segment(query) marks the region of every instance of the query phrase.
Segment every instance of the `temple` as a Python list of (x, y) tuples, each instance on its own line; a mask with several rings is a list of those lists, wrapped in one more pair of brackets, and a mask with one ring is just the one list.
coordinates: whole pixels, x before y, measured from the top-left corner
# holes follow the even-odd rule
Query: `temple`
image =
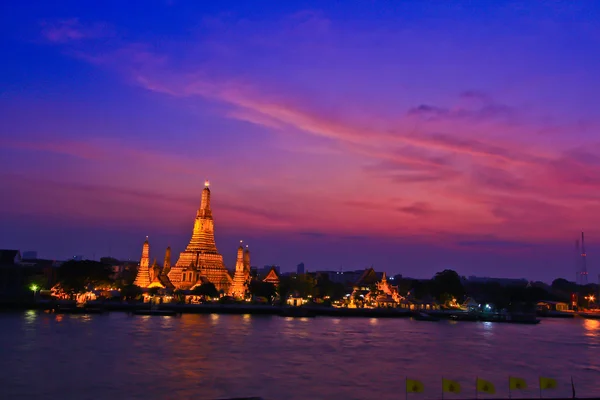
[(151, 282), (149, 263), (149, 243), (147, 236), (143, 245), (142, 254), (138, 271), (134, 283), (136, 285), (143, 288), (148, 287)]
[(202, 193), (200, 206), (196, 214), (191, 239), (185, 250), (180, 255), (175, 265), (171, 267), (171, 248), (167, 248), (162, 268), (155, 259), (151, 267), (149, 262), (150, 254), (148, 239), (144, 242), (140, 264), (134, 284), (142, 288), (160, 288), (189, 290), (206, 283), (212, 283), (218, 291), (239, 298), (246, 298), (250, 276), (250, 251), (239, 246), (234, 278), (232, 279), (223, 262), (223, 258), (217, 249), (214, 236), (214, 223), (210, 203), (210, 194), (209, 183), (207, 180)]
[(168, 277), (176, 289), (191, 289), (205, 282), (211, 282), (219, 291), (228, 292), (233, 281), (224, 265), (222, 255), (217, 252), (214, 236), (214, 223), (210, 206), (210, 195), (209, 182), (206, 181), (202, 194), (200, 207), (197, 212), (195, 220), (191, 239), (186, 249), (180, 255), (178, 260), (168, 273)]
[(275, 267), (272, 267), (267, 275), (263, 280), (263, 282), (270, 283), (276, 286), (278, 286), (280, 282), (280, 278)]
[(244, 299), (248, 291), (248, 287), (250, 280), (250, 253), (246, 245), (245, 252), (241, 242), (237, 254), (237, 258), (233, 283), (230, 290), (230, 295), (238, 299)]

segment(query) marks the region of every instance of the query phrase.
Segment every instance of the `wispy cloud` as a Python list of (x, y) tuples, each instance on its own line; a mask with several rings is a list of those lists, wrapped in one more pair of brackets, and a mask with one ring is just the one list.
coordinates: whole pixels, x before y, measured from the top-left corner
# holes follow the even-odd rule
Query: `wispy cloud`
[(422, 202), (416, 202), (408, 206), (398, 207), (398, 211), (418, 217), (422, 217), (431, 214), (433, 211), (428, 203)]
[(42, 22), (42, 34), (48, 41), (56, 43), (76, 42), (88, 39), (94, 39), (111, 37), (115, 35), (115, 32), (108, 24), (95, 22), (89, 24), (83, 23), (77, 18), (52, 21), (53, 22), (46, 21)]
[[(528, 115), (526, 109), (496, 101), (494, 94), (470, 89), (457, 93), (453, 101), (438, 105), (435, 98), (397, 111), (393, 117), (378, 115), (378, 110), (365, 102), (356, 113), (313, 95), (281, 89), (268, 79), (222, 73), (219, 67), (205, 61), (205, 57), (190, 60), (183, 66), (170, 56), (168, 50), (158, 51), (148, 44), (114, 41), (104, 48), (73, 48), (71, 52), (81, 59), (123, 75), (129, 82), (150, 91), (181, 99), (200, 97), (223, 105), (225, 117), (255, 124), (272, 132), (323, 141), (338, 152), (320, 152), (323, 157), (335, 155), (356, 174), (356, 179), (366, 183), (364, 190), (352, 194), (353, 198), (329, 200), (330, 222), (346, 227), (350, 215), (341, 211), (360, 207), (372, 214), (363, 221), (377, 225), (373, 230), (386, 233), (394, 231), (385, 223), (413, 223), (412, 228), (426, 231), (440, 225), (439, 229), (468, 230), (474, 234), (496, 229), (499, 235), (556, 235), (557, 230), (586, 222), (593, 224), (599, 221), (597, 216), (583, 215), (582, 208), (600, 211), (593, 194), (600, 191), (600, 150), (598, 146), (570, 149), (541, 145), (530, 138), (544, 131), (562, 132), (566, 136), (570, 127), (547, 125)], [(336, 26), (317, 12), (294, 15), (285, 26), (285, 37), (302, 46), (324, 46)], [(93, 30), (74, 19), (45, 29), (45, 37), (54, 42), (68, 43), (103, 35), (100, 23)], [(302, 218), (287, 219), (285, 206), (275, 205), (273, 209), (241, 207), (237, 210), (284, 230)], [(281, 38), (263, 33), (244, 42), (259, 49), (273, 51)], [(99, 156), (92, 146), (82, 146), (74, 155), (92, 159)], [(43, 150), (73, 155), (60, 144), (45, 144)], [(188, 172), (192, 164), (173, 161), (172, 168)], [(249, 31), (246, 22), (237, 22), (241, 32)], [(226, 21), (211, 21), (212, 26), (228, 25)], [(309, 233), (323, 226), (303, 226)], [(374, 190), (379, 197), (375, 201), (369, 197)], [(235, 52), (235, 39), (227, 49)], [(238, 204), (234, 202), (231, 207), (232, 216)], [(392, 198), (403, 198), (400, 206)], [(138, 153), (140, 161), (147, 156)]]

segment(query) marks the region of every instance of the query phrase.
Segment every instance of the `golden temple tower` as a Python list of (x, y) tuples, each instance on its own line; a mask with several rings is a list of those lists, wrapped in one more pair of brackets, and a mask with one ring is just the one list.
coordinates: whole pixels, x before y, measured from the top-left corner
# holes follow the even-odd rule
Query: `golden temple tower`
[(201, 203), (196, 215), (191, 239), (185, 250), (181, 253), (174, 267), (170, 269), (168, 276), (172, 284), (178, 289), (191, 289), (206, 280), (214, 284), (217, 289), (228, 292), (232, 283), (232, 279), (224, 265), (222, 256), (217, 252), (214, 236), (214, 223), (210, 206), (210, 195), (209, 182), (206, 180), (201, 199)]
[(249, 268), (249, 252), (247, 249), (245, 252), (240, 240), (240, 245), (237, 252), (237, 258), (234, 277), (232, 287), (231, 285), (230, 295), (236, 298), (243, 299), (246, 294), (250, 269)]
[(143, 246), (142, 255), (140, 260), (140, 264), (138, 270), (134, 283), (136, 285), (142, 288), (147, 288), (151, 281), (151, 278), (149, 264), (149, 242), (147, 236)]

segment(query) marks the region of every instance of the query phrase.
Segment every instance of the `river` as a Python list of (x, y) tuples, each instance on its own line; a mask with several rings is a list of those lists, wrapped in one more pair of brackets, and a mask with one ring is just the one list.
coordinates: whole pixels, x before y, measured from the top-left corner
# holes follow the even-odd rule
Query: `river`
[(408, 399), (440, 398), (442, 376), (460, 381), (463, 392), (459, 395), (445, 395), (446, 399), (475, 398), (474, 382), (477, 376), (495, 383), (498, 397), (508, 398), (508, 375), (525, 378), (530, 389), (512, 397), (539, 397), (537, 379), (540, 375), (557, 378), (559, 389), (545, 392), (544, 397), (571, 396), (571, 375), (574, 380), (578, 397), (600, 395), (600, 322), (592, 320), (544, 320), (538, 325), (441, 321), (429, 322), (404, 319), (332, 318), (293, 319), (273, 316), (228, 315), (183, 315), (178, 317), (130, 316), (124, 313), (112, 313), (104, 315), (56, 315), (34, 310), (21, 313), (0, 313), (0, 398), (13, 399), (210, 399), (259, 395), (267, 400), (405, 399), (405, 377), (419, 379), (425, 384), (425, 394), (410, 394)]

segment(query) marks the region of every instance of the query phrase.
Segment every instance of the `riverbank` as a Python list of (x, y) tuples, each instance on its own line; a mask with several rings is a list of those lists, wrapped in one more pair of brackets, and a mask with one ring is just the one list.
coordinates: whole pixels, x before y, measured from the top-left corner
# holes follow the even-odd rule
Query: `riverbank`
[(0, 309), (9, 310), (22, 310), (35, 309), (58, 313), (97, 314), (105, 312), (148, 313), (149, 310), (170, 311), (176, 314), (231, 314), (274, 315), (296, 317), (313, 317), (317, 316), (340, 317), (373, 318), (412, 318), (422, 321), (454, 320), (469, 321), (490, 320), (488, 321), (507, 322), (505, 318), (500, 318), (489, 316), (480, 316), (462, 311), (446, 310), (416, 311), (398, 308), (339, 308), (323, 306), (307, 306), (297, 307), (270, 305), (244, 304), (185, 304), (169, 303), (152, 306), (147, 303), (93, 302), (78, 307), (74, 302), (62, 301), (41, 301), (24, 303), (0, 305)]
[[(298, 307), (252, 304), (189, 304), (165, 303), (154, 307), (155, 309), (174, 312), (176, 314), (233, 314), (274, 315), (298, 317), (312, 317), (316, 316), (378, 318), (412, 318), (423, 321), (451, 320), (462, 321), (478, 321), (520, 323), (537, 323), (534, 315), (510, 315), (478, 313), (472, 313), (456, 310), (440, 310), (418, 311), (396, 308), (338, 308), (314, 305)], [(76, 307), (75, 302), (61, 301), (28, 301), (26, 302), (0, 302), (0, 311), (11, 311), (35, 309), (63, 313), (87, 313), (120, 312), (133, 313), (152, 309), (149, 303), (103, 302), (95, 302), (89, 303), (84, 307)], [(580, 317), (592, 319), (600, 319), (600, 313), (546, 312), (537, 314), (537, 318), (569, 318)]]

